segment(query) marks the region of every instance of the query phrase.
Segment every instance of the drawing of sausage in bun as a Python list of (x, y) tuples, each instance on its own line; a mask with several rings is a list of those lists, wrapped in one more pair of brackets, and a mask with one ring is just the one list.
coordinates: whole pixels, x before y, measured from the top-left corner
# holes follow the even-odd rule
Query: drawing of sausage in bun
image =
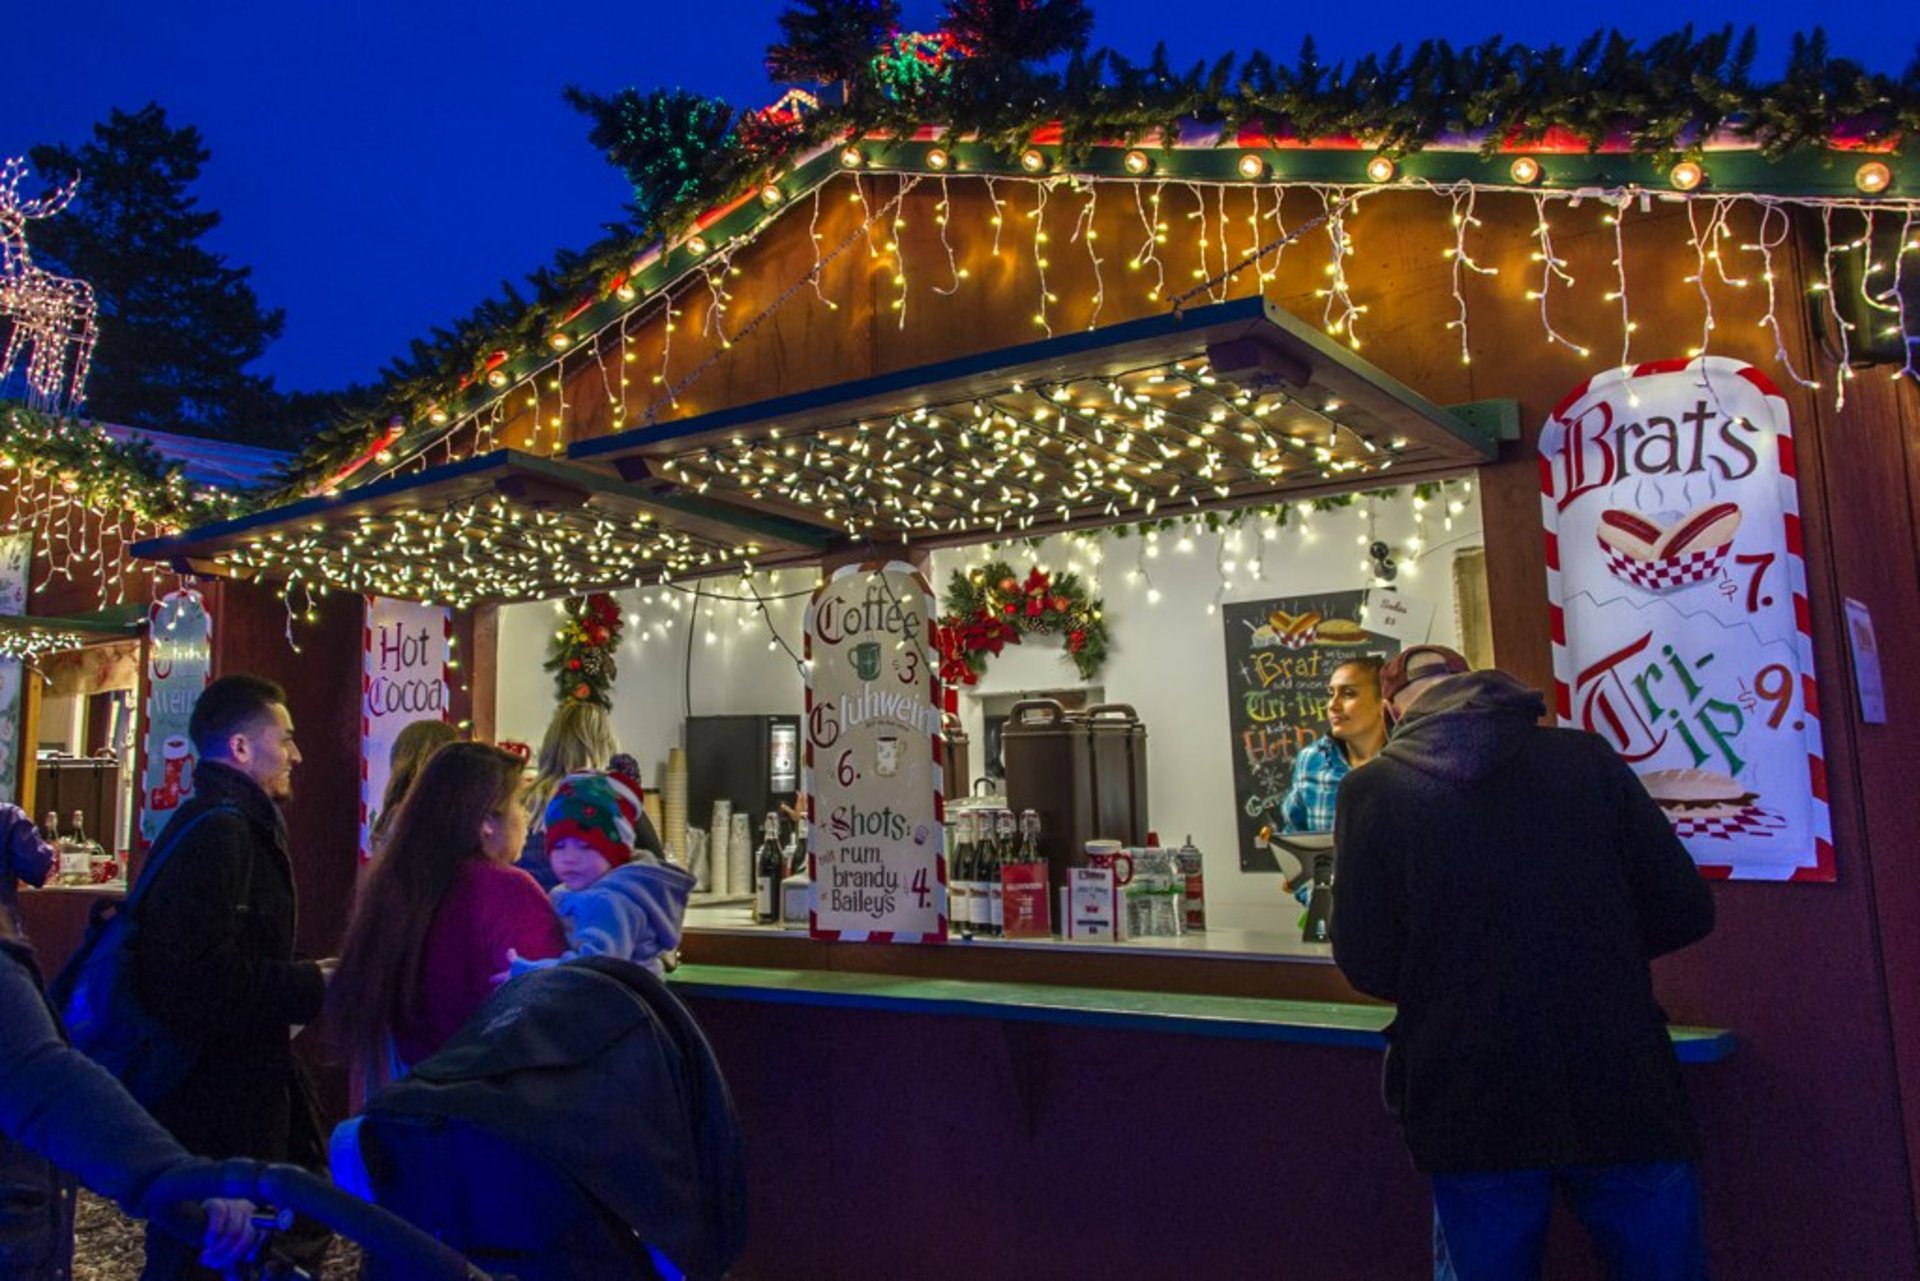
[(1643, 786), (1673, 822), (1741, 819), (1755, 811), (1758, 796), (1729, 775), (1707, 770), (1685, 768), (1650, 771), (1640, 775)]
[(1312, 641), (1316, 628), (1321, 623), (1321, 615), (1314, 611), (1307, 611), (1296, 615), (1277, 609), (1269, 612), (1268, 625), (1276, 642), (1285, 648), (1300, 649)]
[(1652, 518), (1633, 510), (1621, 508), (1610, 508), (1600, 514), (1596, 534), (1602, 543), (1636, 560), (1646, 561), (1654, 558), (1655, 550), (1664, 534), (1662, 527)]
[(1705, 504), (1668, 529), (1657, 544), (1654, 553), (1654, 559), (1675, 559), (1697, 551), (1707, 552), (1724, 547), (1731, 542), (1741, 522), (1741, 509), (1731, 501)]
[(1317, 643), (1334, 645), (1363, 643), (1370, 638), (1370, 633), (1356, 621), (1336, 617), (1321, 620), (1315, 629), (1314, 638)]

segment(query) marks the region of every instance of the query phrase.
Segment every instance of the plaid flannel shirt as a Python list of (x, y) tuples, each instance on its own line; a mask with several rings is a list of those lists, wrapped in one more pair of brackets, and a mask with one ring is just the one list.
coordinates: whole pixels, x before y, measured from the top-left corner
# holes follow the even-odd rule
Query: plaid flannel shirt
[(1289, 790), (1282, 803), (1284, 830), (1288, 832), (1327, 832), (1333, 829), (1338, 784), (1351, 770), (1342, 745), (1329, 736), (1322, 736), (1300, 752), (1295, 761)]

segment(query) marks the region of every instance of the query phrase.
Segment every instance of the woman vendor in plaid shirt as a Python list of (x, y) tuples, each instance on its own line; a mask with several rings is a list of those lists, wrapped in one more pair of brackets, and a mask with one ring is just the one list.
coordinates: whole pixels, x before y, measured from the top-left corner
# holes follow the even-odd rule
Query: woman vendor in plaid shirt
[(1287, 832), (1325, 832), (1333, 830), (1337, 786), (1350, 770), (1369, 761), (1385, 746), (1389, 732), (1380, 686), (1381, 658), (1368, 654), (1345, 662), (1333, 670), (1329, 681), (1327, 711), (1329, 733), (1304, 748), (1295, 760), (1289, 789), (1281, 806)]

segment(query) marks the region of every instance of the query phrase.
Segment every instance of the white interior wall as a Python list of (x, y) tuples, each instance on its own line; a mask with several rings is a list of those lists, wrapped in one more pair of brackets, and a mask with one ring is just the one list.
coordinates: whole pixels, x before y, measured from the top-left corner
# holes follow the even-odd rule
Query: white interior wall
[[(941, 597), (952, 571), (996, 558), (1008, 560), (1022, 577), (1036, 561), (1054, 573), (1073, 567), (1105, 604), (1113, 649), (1098, 682), (1107, 701), (1132, 704), (1148, 729), (1150, 818), (1165, 842), (1191, 837), (1205, 857), (1210, 920), (1225, 928), (1283, 929), (1277, 877), (1239, 872), (1221, 615), (1210, 605), (1372, 587), (1365, 544), (1384, 539), (1402, 568), (1395, 589), (1434, 606), (1429, 634), (1418, 639), (1457, 645), (1451, 558), (1482, 543), (1477, 486), (1458, 483), (1417, 511), (1410, 491), (1329, 511), (1294, 515), (1284, 529), (1261, 517), (1217, 534), (1196, 526), (1162, 532), (1154, 540), (1114, 535), (937, 551), (928, 577)], [(621, 745), (638, 756), (650, 784), (657, 785), (687, 713), (798, 712), (803, 704), (801, 676), (783, 649), (769, 649), (769, 631), (739, 580), (717, 579), (702, 585), (696, 623), (693, 587), (620, 593), (630, 624), (620, 649), (613, 718)], [(540, 669), (555, 614), (553, 604), (502, 609), (498, 714), (501, 735), (537, 744), (553, 705), (551, 677)], [(987, 695), (1082, 685), (1061, 644), (1044, 640), (1009, 647), (960, 698), (963, 719), (975, 745), (983, 744), (981, 699)], [(799, 654), (805, 598), (815, 578), (812, 570), (792, 570), (756, 579), (775, 629)], [(1417, 556), (1404, 550), (1416, 534), (1424, 541)]]

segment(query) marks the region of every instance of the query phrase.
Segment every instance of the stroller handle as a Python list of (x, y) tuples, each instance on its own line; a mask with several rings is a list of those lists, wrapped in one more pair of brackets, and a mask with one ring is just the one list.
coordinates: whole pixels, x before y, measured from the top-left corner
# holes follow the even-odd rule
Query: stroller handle
[(146, 1199), (151, 1215), (167, 1220), (163, 1208), (213, 1198), (242, 1198), (302, 1213), (395, 1265), (400, 1274), (421, 1281), (499, 1281), (454, 1250), (395, 1215), (338, 1188), (327, 1181), (295, 1166), (231, 1159), (220, 1163), (197, 1164), (168, 1174), (156, 1183)]

